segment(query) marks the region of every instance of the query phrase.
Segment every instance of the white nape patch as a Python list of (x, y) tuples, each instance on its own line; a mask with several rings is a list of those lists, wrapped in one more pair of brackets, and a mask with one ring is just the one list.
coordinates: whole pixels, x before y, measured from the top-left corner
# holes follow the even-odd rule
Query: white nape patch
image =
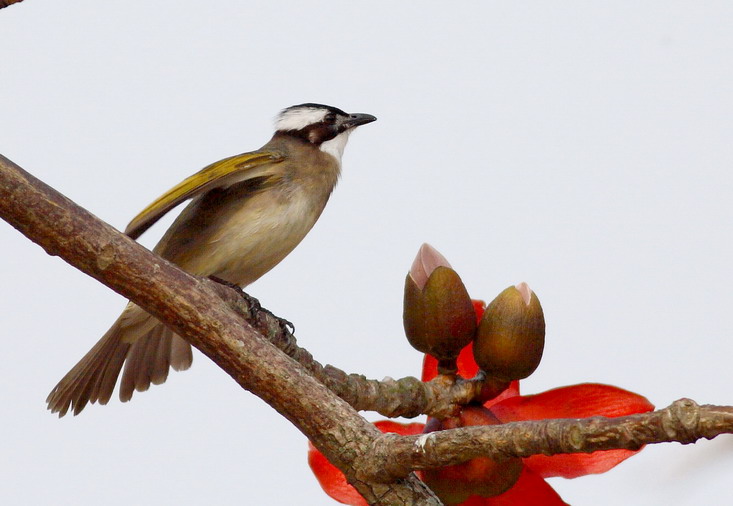
[(334, 157), (340, 168), (341, 164), (341, 161), (344, 149), (352, 130), (350, 129), (339, 134), (331, 140), (324, 142), (320, 145), (320, 150)]
[(308, 126), (322, 121), (330, 111), (320, 108), (306, 107), (298, 107), (284, 110), (277, 118), (275, 123), (275, 127), (277, 131), (299, 130)]

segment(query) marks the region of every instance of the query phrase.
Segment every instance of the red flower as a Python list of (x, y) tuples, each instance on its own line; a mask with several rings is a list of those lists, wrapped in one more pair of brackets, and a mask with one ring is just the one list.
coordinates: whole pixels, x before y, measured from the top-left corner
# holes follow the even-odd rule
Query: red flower
[[(593, 416), (615, 417), (651, 411), (655, 408), (647, 399), (639, 395), (613, 386), (589, 383), (558, 388), (539, 394), (527, 396), (519, 396), (519, 384), (516, 380), (501, 395), (483, 404), (503, 423), (522, 420), (534, 420), (560, 418), (583, 418)], [(523, 459), (524, 467), (518, 481), (511, 489), (497, 496), (487, 498), (472, 496), (460, 504), (464, 506), (507, 506), (538, 505), (561, 506), (565, 504), (544, 478), (555, 476), (570, 478), (605, 472), (637, 452), (627, 450), (609, 450), (583, 454), (564, 454), (551, 456), (537, 455)], [(326, 493), (339, 502), (355, 506), (366, 506), (367, 502), (346, 480), (343, 474), (309, 443), (308, 459), (312, 470)], [(383, 432), (391, 432), (403, 435), (415, 435), (423, 432), (424, 424), (419, 423), (405, 424), (389, 421), (379, 421), (374, 424)], [(463, 349), (458, 359), (459, 374), (467, 379), (473, 377), (478, 370), (469, 345)], [(437, 360), (426, 355), (423, 363), (422, 380), (429, 381), (437, 375)], [(481, 317), (484, 306), (481, 301), (474, 301), (477, 317)]]

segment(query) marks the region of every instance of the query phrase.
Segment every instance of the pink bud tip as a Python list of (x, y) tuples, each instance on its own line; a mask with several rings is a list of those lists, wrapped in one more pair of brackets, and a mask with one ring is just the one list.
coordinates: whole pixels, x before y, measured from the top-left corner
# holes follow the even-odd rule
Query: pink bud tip
[(520, 293), (526, 305), (529, 306), (533, 292), (532, 291), (526, 282), (521, 282), (514, 286)]
[(424, 288), (431, 273), (439, 266), (451, 267), (447, 259), (434, 248), (425, 242), (420, 248), (416, 257), (410, 269), (410, 276), (420, 289)]

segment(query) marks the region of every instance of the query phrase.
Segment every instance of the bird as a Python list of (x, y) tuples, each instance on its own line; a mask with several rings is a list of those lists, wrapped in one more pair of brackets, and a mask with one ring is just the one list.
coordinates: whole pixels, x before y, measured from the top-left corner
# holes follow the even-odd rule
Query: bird
[[(275, 134), (261, 149), (225, 158), (209, 165), (180, 183), (154, 201), (132, 220), (124, 232), (135, 240), (166, 213), (184, 201), (191, 199), (152, 251), (193, 275), (216, 278), (243, 288), (260, 278), (286, 257), (302, 240), (319, 218), (340, 176), (342, 154), (350, 134), (359, 126), (375, 121), (376, 117), (363, 113), (347, 113), (336, 107), (313, 103), (306, 103), (284, 108), (275, 118)], [(47, 397), (48, 410), (62, 417), (71, 409), (76, 416), (90, 403), (108, 404), (123, 366), (119, 395), (121, 402), (129, 401), (135, 391), (146, 391), (150, 385), (165, 383), (170, 369), (185, 370), (192, 365), (192, 350), (188, 343), (136, 304), (129, 302), (120, 316), (84, 357), (60, 380)]]

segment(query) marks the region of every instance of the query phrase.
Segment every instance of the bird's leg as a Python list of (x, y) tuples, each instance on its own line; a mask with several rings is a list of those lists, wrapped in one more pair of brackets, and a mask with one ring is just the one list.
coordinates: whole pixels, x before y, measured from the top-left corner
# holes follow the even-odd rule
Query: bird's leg
[(295, 334), (295, 327), (293, 323), (286, 319), (279, 317), (261, 305), (258, 299), (245, 292), (239, 285), (213, 275), (208, 276), (208, 278), (213, 281), (233, 289), (237, 291), (243, 299), (245, 299), (252, 309), (254, 313), (263, 312), (276, 319), (283, 330), (287, 331), (291, 334)]

